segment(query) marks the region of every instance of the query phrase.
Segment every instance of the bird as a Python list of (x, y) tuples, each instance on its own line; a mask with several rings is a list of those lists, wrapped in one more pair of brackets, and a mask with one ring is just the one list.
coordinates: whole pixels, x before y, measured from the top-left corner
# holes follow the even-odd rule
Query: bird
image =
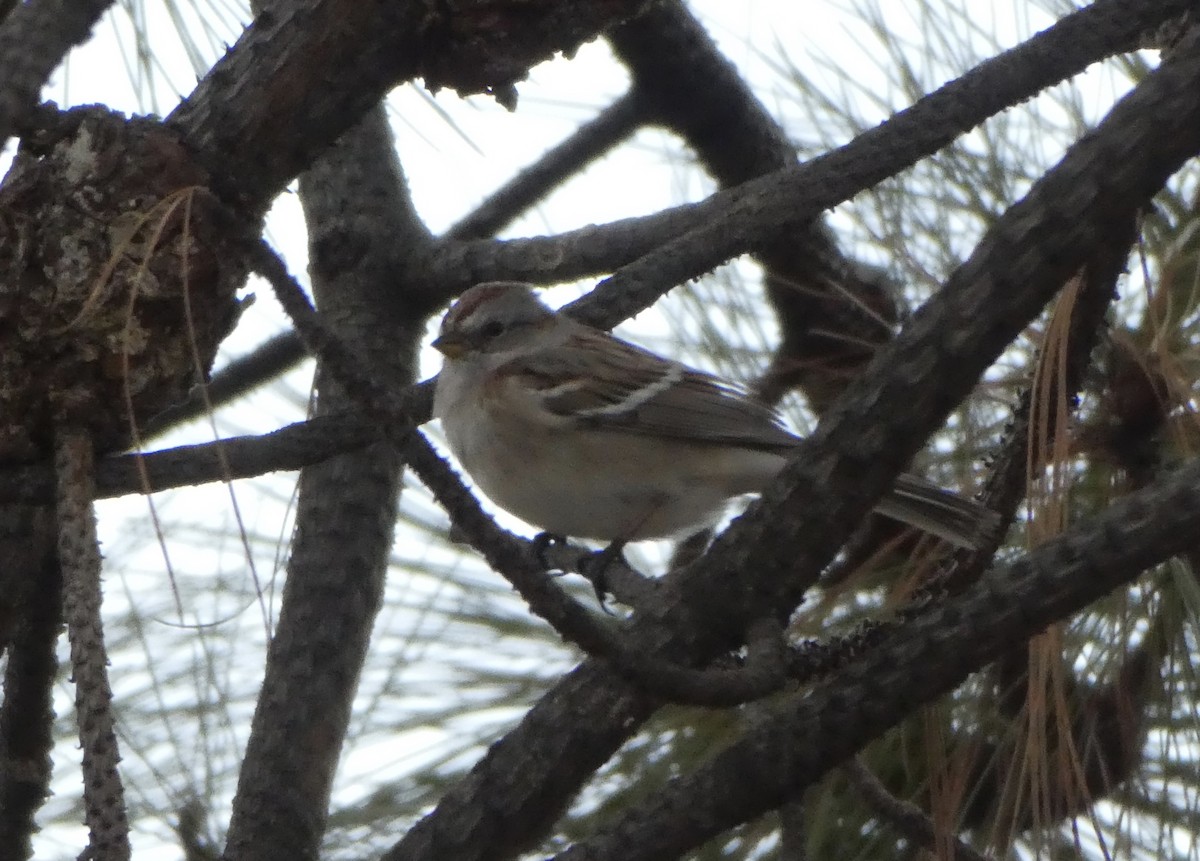
[[(717, 523), (732, 498), (760, 492), (780, 472), (803, 439), (785, 428), (779, 414), (733, 383), (666, 358), (548, 308), (525, 282), (481, 282), (464, 291), (445, 314), (432, 345), (445, 358), (434, 389), (433, 416), (440, 420), (447, 446), (480, 490), (498, 506), (551, 536), (624, 544), (633, 541), (684, 537)], [(874, 510), (961, 547), (976, 549), (991, 538), (1000, 518), (986, 507), (916, 476), (901, 474)]]

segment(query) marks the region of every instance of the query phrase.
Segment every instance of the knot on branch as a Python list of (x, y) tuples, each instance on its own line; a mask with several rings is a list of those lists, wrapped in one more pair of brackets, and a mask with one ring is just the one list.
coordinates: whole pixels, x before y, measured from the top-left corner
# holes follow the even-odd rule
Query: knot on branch
[(515, 84), (527, 78), (530, 67), (551, 58), (559, 51), (570, 58), (583, 43), (595, 39), (602, 31), (632, 17), (648, 5), (646, 0), (609, 0), (585, 4), (567, 4), (552, 0), (440, 0), (426, 23), (419, 74), (432, 92), (447, 86), (462, 96), (487, 92), (508, 110), (515, 110), (517, 98)]
[(208, 188), (209, 176), (165, 127), (149, 118), (128, 118), (92, 105), (56, 115), (45, 129), (25, 140), (11, 170), (0, 185), (0, 339), (5, 345), (0, 357), (0, 462), (32, 459), (46, 454), (52, 421), (63, 416), (90, 433), (98, 451), (128, 446), (133, 428), (180, 399), (209, 372), (218, 344), (232, 329), (241, 306), (236, 294), (247, 275), (227, 218)]

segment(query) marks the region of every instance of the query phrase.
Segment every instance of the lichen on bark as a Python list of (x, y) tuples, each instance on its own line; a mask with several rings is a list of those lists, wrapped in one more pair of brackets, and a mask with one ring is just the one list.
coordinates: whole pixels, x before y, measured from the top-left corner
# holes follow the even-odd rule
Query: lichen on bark
[(129, 447), (140, 424), (185, 396), (190, 388), (207, 377), (218, 346), (235, 324), (241, 304), (236, 295), (247, 274), (230, 225), (235, 223), (209, 190), (209, 179), (176, 136), (155, 119), (126, 117), (92, 105), (60, 114), (43, 132), (27, 137), (0, 189), (0, 443), (0, 463), (34, 459), (47, 455), (54, 421), (67, 420), (90, 431), (98, 452)]

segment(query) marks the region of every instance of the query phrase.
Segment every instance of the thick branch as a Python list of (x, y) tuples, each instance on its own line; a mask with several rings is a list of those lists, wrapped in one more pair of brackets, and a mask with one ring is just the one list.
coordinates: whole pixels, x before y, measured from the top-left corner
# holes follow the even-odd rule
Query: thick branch
[(0, 21), (0, 60), (3, 64), (4, 74), (0, 79), (0, 146), (4, 145), (12, 134), (21, 130), (35, 107), (42, 88), (71, 48), (86, 41), (94, 25), (112, 4), (112, 0), (32, 0), (16, 7)]
[(61, 571), (54, 548), (53, 508), (17, 508), (6, 506), (0, 509), (0, 547), (7, 569), (0, 612), (5, 633), (10, 634), (7, 661), (3, 676), (3, 704), (0, 708), (0, 844), (12, 858), (32, 858), (31, 838), (37, 829), (35, 816), (50, 792), (54, 720), (53, 695), (58, 666), (56, 645), (62, 625), (63, 603)]
[[(375, 617), (380, 609), (397, 508), (402, 464), (396, 447), (378, 441), (368, 448), (339, 456), (301, 472), (295, 534), (277, 627), (268, 651), (266, 672), (239, 779), (225, 853), (227, 858), (317, 858), (325, 828), (330, 791)], [(412, 381), (425, 314), (420, 286), (395, 281), (388, 252), (397, 243), (412, 249), (429, 238), (412, 209), (382, 106), (371, 112), (301, 178), (300, 193), (309, 227), (311, 271), (322, 320), (340, 339), (356, 344), (357, 353), (380, 379), (402, 386)], [(325, 415), (344, 413), (355, 403), (326, 367), (318, 372), (318, 413)]]
[(1200, 462), (1195, 462), (1150, 489), (1125, 497), (1093, 521), (1078, 526), (1014, 564), (994, 570), (966, 592), (938, 606), (804, 696), (798, 697), (770, 723), (756, 727), (690, 776), (673, 781), (653, 800), (635, 807), (605, 831), (558, 856), (561, 861), (674, 858), (727, 829), (779, 806), (917, 707), (953, 689), (971, 673), (1051, 623), (1083, 608), (1153, 565), (1189, 548), (1200, 525)]
[(244, 203), (252, 211), (262, 210), (276, 193), (395, 85), (423, 76), (430, 87), (450, 86), (464, 93), (490, 91), (506, 99), (531, 65), (560, 51), (569, 52), (613, 23), (635, 14), (648, 0), (562, 4), (555, 2), (524, 3), (507, 11), (486, 0), (459, 0), (436, 4), (420, 0), (307, 0), (263, 12), (189, 97), (168, 118), (221, 178), (219, 194)]

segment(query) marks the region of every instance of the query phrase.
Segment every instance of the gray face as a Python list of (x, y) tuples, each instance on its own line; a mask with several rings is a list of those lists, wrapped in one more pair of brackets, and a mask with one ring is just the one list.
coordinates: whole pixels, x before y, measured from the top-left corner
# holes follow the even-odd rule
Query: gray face
[(530, 333), (552, 321), (552, 312), (538, 300), (526, 285), (516, 282), (490, 282), (474, 286), (466, 291), (447, 313), (442, 322), (439, 336), (432, 345), (449, 358), (454, 359), (468, 353), (487, 354), (504, 353), (517, 347), (529, 337)]

